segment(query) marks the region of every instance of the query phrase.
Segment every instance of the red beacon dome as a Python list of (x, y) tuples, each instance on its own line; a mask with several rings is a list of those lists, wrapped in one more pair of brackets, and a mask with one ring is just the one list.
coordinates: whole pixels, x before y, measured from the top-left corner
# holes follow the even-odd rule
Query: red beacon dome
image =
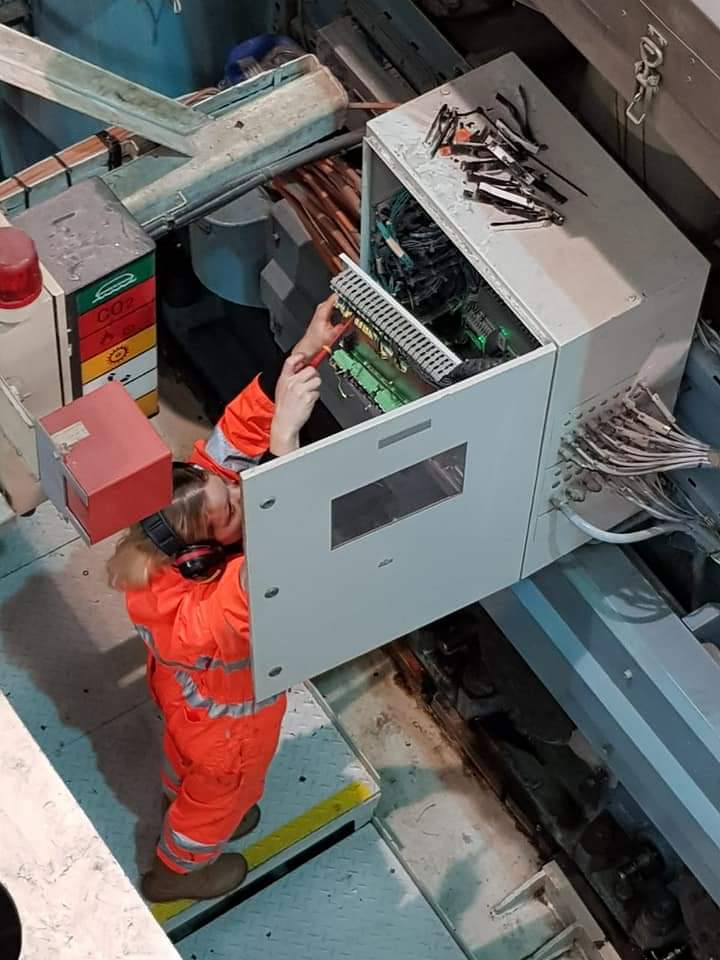
[(37, 249), (32, 239), (20, 229), (12, 227), (0, 228), (0, 309), (16, 309), (32, 303), (42, 291), (42, 277)]

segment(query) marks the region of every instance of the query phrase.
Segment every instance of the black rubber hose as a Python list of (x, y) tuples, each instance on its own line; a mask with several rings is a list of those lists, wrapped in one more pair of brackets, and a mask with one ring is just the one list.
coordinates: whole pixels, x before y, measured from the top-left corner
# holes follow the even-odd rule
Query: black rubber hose
[(342, 153), (360, 144), (364, 135), (364, 126), (356, 130), (350, 131), (312, 145), (263, 168), (234, 186), (204, 200), (187, 206), (174, 216), (169, 215), (164, 219), (155, 223), (147, 229), (148, 234), (154, 238), (160, 237), (175, 229), (183, 227), (196, 220), (211, 213), (263, 185), (277, 176), (283, 175), (299, 167), (335, 154)]

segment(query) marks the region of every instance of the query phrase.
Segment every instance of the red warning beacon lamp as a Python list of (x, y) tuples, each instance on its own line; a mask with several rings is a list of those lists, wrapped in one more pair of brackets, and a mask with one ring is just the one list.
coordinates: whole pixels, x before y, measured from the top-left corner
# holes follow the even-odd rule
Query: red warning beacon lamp
[(42, 292), (42, 277), (38, 254), (34, 243), (30, 237), (21, 230), (13, 227), (0, 228), (0, 309), (15, 309), (30, 305)]

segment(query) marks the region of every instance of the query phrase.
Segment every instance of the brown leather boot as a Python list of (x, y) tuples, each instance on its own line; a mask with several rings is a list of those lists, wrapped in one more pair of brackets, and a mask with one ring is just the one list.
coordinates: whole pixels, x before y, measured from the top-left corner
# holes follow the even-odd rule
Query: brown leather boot
[(260, 807), (256, 804), (248, 811), (231, 837), (230, 842), (237, 840), (247, 835), (257, 828), (260, 822), (261, 816)]
[(141, 891), (146, 900), (152, 903), (169, 902), (182, 899), (201, 900), (214, 899), (230, 892), (242, 884), (247, 874), (248, 866), (244, 857), (240, 854), (223, 854), (213, 863), (199, 870), (185, 874), (175, 873), (156, 857), (150, 870), (141, 880)]

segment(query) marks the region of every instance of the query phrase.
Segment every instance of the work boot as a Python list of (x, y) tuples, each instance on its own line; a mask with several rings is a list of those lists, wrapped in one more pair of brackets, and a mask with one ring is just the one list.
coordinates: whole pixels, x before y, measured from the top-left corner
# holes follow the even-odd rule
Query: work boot
[(256, 829), (261, 819), (261, 812), (259, 807), (256, 803), (246, 814), (235, 831), (230, 838), (230, 842), (237, 840), (247, 835)]
[(150, 871), (141, 880), (141, 891), (146, 900), (152, 903), (170, 902), (183, 899), (198, 900), (211, 900), (231, 892), (242, 884), (247, 874), (248, 866), (244, 857), (240, 854), (223, 854), (214, 863), (191, 873), (181, 874), (170, 870), (157, 856)]

